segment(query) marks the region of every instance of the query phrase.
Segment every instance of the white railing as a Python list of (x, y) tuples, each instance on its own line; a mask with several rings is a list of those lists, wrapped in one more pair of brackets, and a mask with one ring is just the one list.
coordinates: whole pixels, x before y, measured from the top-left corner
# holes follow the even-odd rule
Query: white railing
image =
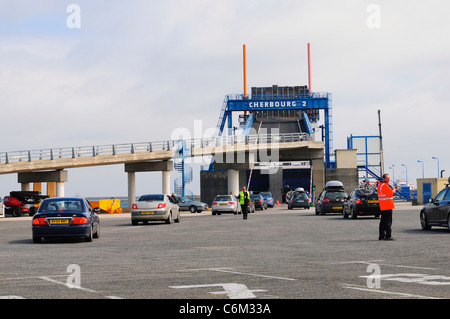
[[(29, 162), (43, 160), (53, 160), (61, 158), (93, 157), (103, 155), (131, 154), (144, 152), (165, 151), (178, 150), (181, 144), (179, 140), (166, 140), (168, 141), (115, 144), (94, 146), (68, 147), (5, 152), (0, 152), (0, 163)], [(202, 148), (211, 146), (232, 145), (241, 143), (248, 144), (256, 144), (279, 143), (305, 141), (309, 140), (309, 135), (305, 133), (292, 133), (288, 134), (276, 134), (254, 135), (232, 136), (225, 136), (197, 139), (189, 139), (184, 142), (192, 148)]]

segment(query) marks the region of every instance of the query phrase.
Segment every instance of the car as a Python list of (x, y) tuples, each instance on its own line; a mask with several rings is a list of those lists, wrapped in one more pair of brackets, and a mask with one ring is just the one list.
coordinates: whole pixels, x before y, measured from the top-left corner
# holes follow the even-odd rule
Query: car
[(0, 196), (0, 217), (5, 217), (5, 208), (2, 200)]
[(325, 187), (320, 194), (316, 199), (315, 204), (315, 215), (324, 215), (327, 213), (336, 213), (343, 214), (344, 203), (347, 199), (348, 195), (341, 182), (339, 181), (328, 181)]
[(270, 207), (274, 207), (274, 199), (271, 193), (269, 192), (262, 192), (258, 194), (262, 195), (267, 202), (267, 206)]
[(304, 192), (294, 192), (290, 197), (288, 203), (288, 209), (292, 209), (297, 207), (301, 207), (305, 209), (309, 209), (310, 207), (309, 203), (309, 199), (306, 193)]
[(343, 217), (347, 219), (350, 215), (354, 220), (359, 216), (375, 216), (375, 219), (379, 217), (381, 213), (378, 198), (377, 190), (375, 188), (371, 194), (365, 194), (358, 189), (353, 190), (350, 195), (344, 203)]
[(208, 204), (205, 203), (200, 201), (194, 201), (185, 197), (178, 197), (178, 196), (174, 198), (176, 198), (180, 211), (189, 211), (192, 213), (199, 213), (208, 209)]
[(100, 234), (100, 220), (98, 214), (99, 209), (94, 209), (88, 201), (82, 198), (62, 197), (44, 199), (32, 219), (32, 237), (34, 243), (40, 243), (42, 239), (72, 237), (84, 238), (86, 241), (91, 242), (93, 238), (99, 238)]
[(254, 204), (255, 209), (258, 208), (262, 210), (265, 209), (267, 209), (267, 202), (262, 195), (258, 194), (251, 194), (250, 196), (251, 200)]
[(212, 215), (221, 215), (221, 213), (226, 213), (241, 214), (242, 210), (238, 199), (233, 195), (217, 195), (214, 199), (212, 203)]
[[(433, 226), (448, 227), (450, 231), (450, 188), (448, 183), (447, 186), (437, 194), (434, 198), (430, 199), (428, 203), (424, 205), (420, 212), (420, 218), (421, 228), (424, 230), (429, 230)], [(449, 180), (450, 183), (450, 177)]]
[(163, 221), (167, 224), (171, 224), (173, 221), (180, 222), (180, 210), (174, 199), (169, 194), (146, 194), (139, 197), (138, 201), (132, 204), (131, 209), (131, 219), (132, 225), (136, 225), (140, 222), (147, 224), (151, 221)]

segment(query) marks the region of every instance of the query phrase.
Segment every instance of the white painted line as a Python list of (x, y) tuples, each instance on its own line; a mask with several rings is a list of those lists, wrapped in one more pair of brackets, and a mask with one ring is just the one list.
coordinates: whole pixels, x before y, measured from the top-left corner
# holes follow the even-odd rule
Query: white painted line
[(333, 264), (358, 264), (376, 264), (380, 266), (385, 266), (403, 268), (420, 269), (427, 270), (439, 270), (436, 268), (425, 267), (413, 266), (399, 265), (391, 264), (387, 264), (379, 263), (383, 261), (384, 260), (375, 260), (373, 261), (350, 261), (346, 262), (330, 263)]
[(69, 288), (77, 289), (89, 292), (96, 293), (98, 293), (95, 291), (90, 289), (84, 288), (80, 286), (74, 285), (69, 284), (65, 282), (61, 282), (50, 278), (45, 276), (39, 276), (36, 278), (42, 279), (47, 281), (65, 286)]
[(181, 289), (194, 288), (203, 288), (218, 287), (222, 287), (225, 291), (214, 291), (208, 293), (218, 295), (223, 294), (227, 295), (231, 299), (246, 299), (257, 298), (252, 292), (263, 292), (267, 290), (249, 290), (245, 285), (236, 283), (221, 283), (217, 284), (193, 285), (169, 286), (169, 288)]
[(283, 277), (264, 275), (251, 273), (247, 273), (236, 271), (231, 268), (197, 268), (199, 269), (195, 269), (181, 270), (184, 271), (203, 271), (201, 270), (213, 271), (229, 273), (243, 275), (259, 277), (274, 279), (284, 280), (291, 281), (296, 281), (297, 279)]
[(373, 293), (379, 293), (383, 294), (396, 295), (409, 298), (431, 299), (441, 299), (439, 298), (431, 297), (427, 296), (417, 295), (405, 293), (391, 292), (377, 289), (363, 288), (350, 285), (346, 285), (342, 287), (344, 288), (370, 292)]
[(13, 295), (9, 295), (5, 296), (0, 296), (0, 299), (25, 299), (24, 297)]

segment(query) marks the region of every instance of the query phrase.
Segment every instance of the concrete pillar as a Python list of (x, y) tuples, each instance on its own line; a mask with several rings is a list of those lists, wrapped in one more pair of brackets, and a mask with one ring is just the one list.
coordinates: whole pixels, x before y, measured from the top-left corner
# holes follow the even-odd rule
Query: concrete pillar
[(171, 195), (170, 180), (170, 171), (168, 170), (163, 170), (162, 173), (162, 192), (163, 194), (167, 194)]
[(236, 196), (239, 196), (239, 189), (240, 191), (239, 184), (239, 170), (229, 169), (228, 170), (228, 193), (231, 193)]
[(128, 197), (129, 207), (131, 208), (132, 203), (134, 203), (136, 199), (135, 180), (135, 172), (128, 172)]
[(64, 189), (64, 182), (56, 182), (56, 197), (63, 197), (65, 196)]
[(30, 183), (21, 183), (21, 191), (30, 191)]

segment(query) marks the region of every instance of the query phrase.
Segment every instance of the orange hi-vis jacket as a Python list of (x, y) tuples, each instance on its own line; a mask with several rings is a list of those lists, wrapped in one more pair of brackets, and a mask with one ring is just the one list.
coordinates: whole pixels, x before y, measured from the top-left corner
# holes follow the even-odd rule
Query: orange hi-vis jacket
[(388, 183), (383, 182), (378, 185), (378, 190), (377, 188), (379, 202), (380, 210), (382, 211), (387, 210), (391, 210), (395, 208), (393, 196), (394, 196), (394, 192), (390, 187)]

